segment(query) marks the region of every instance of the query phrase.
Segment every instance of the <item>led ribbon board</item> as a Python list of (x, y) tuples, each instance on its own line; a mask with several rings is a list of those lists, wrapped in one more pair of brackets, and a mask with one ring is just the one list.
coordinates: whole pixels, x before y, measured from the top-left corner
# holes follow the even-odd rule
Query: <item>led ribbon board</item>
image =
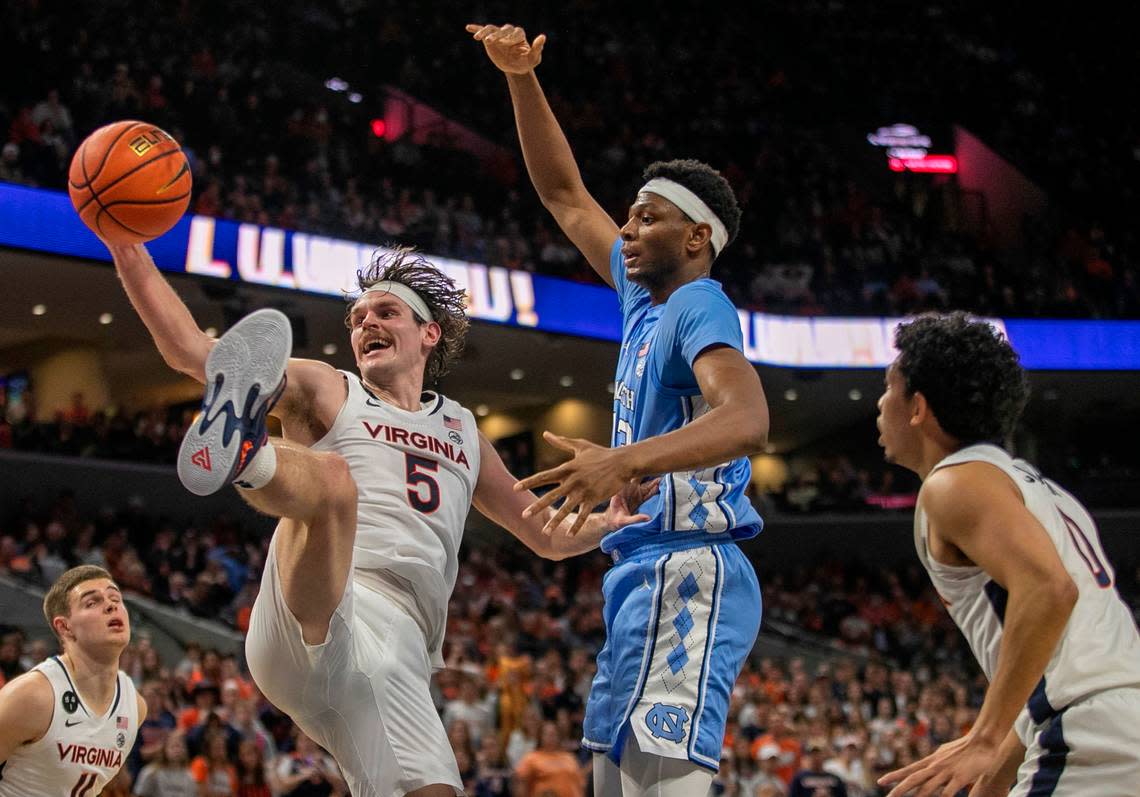
[[(160, 270), (339, 297), (355, 289), (355, 270), (368, 264), (377, 246), (202, 216), (187, 215), (175, 228), (147, 246)], [(470, 315), (474, 320), (617, 342), (621, 337), (621, 322), (616, 294), (608, 288), (431, 255), (430, 260), (468, 292)], [(893, 358), (893, 332), (901, 318), (792, 317), (739, 311), (747, 359), (758, 364), (806, 368), (884, 368)], [(1006, 319), (993, 321), (1004, 329), (1026, 368), (1044, 370), (1140, 370), (1140, 321), (1086, 321)], [(64, 193), (0, 183), (0, 246), (110, 263), (110, 254), (80, 220)]]

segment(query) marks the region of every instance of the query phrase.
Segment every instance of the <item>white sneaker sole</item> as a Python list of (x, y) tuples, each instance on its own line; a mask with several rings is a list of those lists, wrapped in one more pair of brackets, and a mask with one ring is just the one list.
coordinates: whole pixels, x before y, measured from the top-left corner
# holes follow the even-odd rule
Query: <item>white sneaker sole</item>
[(182, 484), (194, 495), (205, 496), (216, 492), (235, 480), (244, 442), (248, 440), (259, 441), (264, 434), (265, 414), (279, 396), (292, 348), (292, 333), (288, 318), (277, 310), (263, 309), (246, 316), (220, 338), (208, 355), (205, 366), (206, 388), (200, 415), (196, 417), (179, 450), (177, 469)]

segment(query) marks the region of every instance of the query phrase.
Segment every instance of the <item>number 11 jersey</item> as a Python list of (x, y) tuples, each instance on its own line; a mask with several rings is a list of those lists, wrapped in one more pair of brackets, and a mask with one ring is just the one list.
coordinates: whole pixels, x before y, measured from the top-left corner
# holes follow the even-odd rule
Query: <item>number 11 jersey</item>
[[(1050, 537), (1063, 564), (1078, 589), (1078, 599), (1056, 649), (1025, 709), (1034, 724), (1043, 723), (1071, 704), (1112, 688), (1140, 687), (1140, 635), (1129, 610), (1115, 590), (1114, 573), (1102, 549), (1094, 520), (1074, 496), (1042, 476), (1032, 465), (989, 443), (965, 447), (940, 461), (934, 470), (973, 461), (987, 462), (1003, 471), (1019, 488), (1025, 504)], [(918, 554), (944, 604), (966, 638), (986, 677), (992, 682), (996, 672), (1008, 592), (979, 567), (950, 566), (934, 560), (929, 554), (927, 521), (920, 505), (915, 514), (915, 542)]]

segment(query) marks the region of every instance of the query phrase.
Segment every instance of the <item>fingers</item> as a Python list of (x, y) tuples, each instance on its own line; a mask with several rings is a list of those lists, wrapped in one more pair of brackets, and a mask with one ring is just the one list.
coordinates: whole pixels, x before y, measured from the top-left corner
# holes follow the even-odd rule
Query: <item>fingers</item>
[(926, 769), (924, 769), (913, 773), (904, 779), (888, 793), (887, 797), (903, 797), (916, 789), (915, 797), (929, 797), (950, 779), (952, 773)]
[(579, 508), (577, 517), (575, 521), (567, 532), (568, 536), (572, 537), (576, 536), (587, 520), (589, 515), (588, 509), (583, 506)]
[(531, 490), (537, 487), (561, 482), (565, 471), (565, 464), (535, 474), (520, 481), (516, 482), (513, 489), (517, 492), (522, 492)]
[(500, 26), (487, 24), (481, 25), (472, 23), (465, 26), (466, 30), (473, 34), (474, 39), (489, 45), (496, 43), (505, 44), (509, 46), (525, 42), (525, 30), (520, 27), (507, 24)]
[(525, 520), (549, 507), (562, 496), (567, 488), (563, 485), (547, 493), (523, 510), (522, 516)]
[(548, 536), (552, 534), (555, 529), (559, 528), (566, 517), (570, 514), (574, 507), (573, 503), (568, 499), (551, 517), (543, 527), (541, 532)]
[(877, 780), (878, 785), (883, 786), (888, 786), (902, 780), (923, 767), (927, 764), (927, 759), (924, 758), (905, 767), (895, 770), (884, 775)]
[(557, 435), (549, 431), (543, 431), (543, 438), (551, 445), (564, 451), (575, 453), (580, 449), (585, 441), (575, 438), (569, 438)]
[(536, 60), (536, 66), (539, 59), (540, 61), (543, 48), (546, 42), (546, 34), (539, 34), (531, 44), (531, 51)]
[(477, 41), (483, 41), (489, 35), (498, 30), (498, 26), (485, 24), (475, 24), (473, 23), (466, 26), (466, 30), (473, 34), (473, 38)]

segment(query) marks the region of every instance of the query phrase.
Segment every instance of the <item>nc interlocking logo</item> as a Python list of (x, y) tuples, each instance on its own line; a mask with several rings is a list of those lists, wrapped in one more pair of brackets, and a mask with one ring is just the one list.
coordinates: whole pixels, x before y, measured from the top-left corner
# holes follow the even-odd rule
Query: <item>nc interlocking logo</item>
[(682, 742), (685, 737), (685, 726), (689, 719), (687, 712), (683, 707), (659, 703), (654, 704), (646, 716), (645, 722), (651, 733), (655, 737), (678, 743)]

